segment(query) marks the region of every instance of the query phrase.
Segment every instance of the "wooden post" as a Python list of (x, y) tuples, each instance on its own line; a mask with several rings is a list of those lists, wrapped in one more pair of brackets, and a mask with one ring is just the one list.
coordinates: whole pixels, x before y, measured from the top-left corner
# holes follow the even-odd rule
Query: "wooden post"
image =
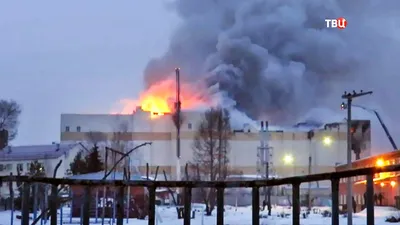
[(184, 225), (190, 225), (191, 221), (191, 204), (192, 192), (192, 188), (190, 187), (185, 187), (184, 190), (185, 190), (184, 195)]
[(149, 210), (148, 221), (148, 225), (155, 225), (155, 211), (156, 193), (156, 188), (154, 187), (150, 187), (148, 188), (149, 196), (149, 206), (148, 204)]
[(51, 188), (51, 192), (50, 207), (50, 213), (51, 219), (50, 224), (53, 225), (57, 225), (57, 200), (58, 194), (57, 185), (52, 185)]
[(90, 208), (91, 194), (91, 190), (90, 186), (85, 186), (84, 189), (84, 198), (83, 207), (82, 214), (83, 212), (82, 219), (82, 225), (89, 225), (90, 219)]
[(224, 224), (224, 188), (218, 188), (217, 191), (217, 225), (221, 224), (222, 225)]
[(119, 188), (118, 186), (117, 197), (117, 204), (116, 208), (117, 212), (117, 220), (116, 224), (119, 225), (123, 225), (124, 213), (124, 186), (120, 186)]
[(30, 184), (26, 182), (23, 185), (23, 190), (22, 207), (22, 218), (21, 225), (29, 225), (29, 216), (30, 200), (29, 202), (30, 194)]
[(252, 190), (252, 225), (259, 225), (260, 223), (260, 214), (259, 216), (260, 210), (260, 206), (259, 191), (259, 187), (253, 187)]
[(292, 186), (292, 224), (295, 225), (300, 225), (300, 183), (293, 183)]
[(366, 196), (367, 217), (367, 225), (374, 225), (374, 189), (373, 174), (369, 174), (370, 175), (367, 175), (366, 193), (367, 191)]
[(332, 225), (339, 225), (339, 179), (332, 179), (331, 182), (332, 201), (332, 215), (331, 219)]

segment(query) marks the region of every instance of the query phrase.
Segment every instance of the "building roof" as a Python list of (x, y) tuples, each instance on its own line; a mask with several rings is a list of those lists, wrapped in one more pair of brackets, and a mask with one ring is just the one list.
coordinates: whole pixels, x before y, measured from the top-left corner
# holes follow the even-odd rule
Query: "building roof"
[[(85, 174), (75, 175), (68, 177), (67, 178), (67, 179), (80, 180), (102, 180), (104, 176), (105, 172), (104, 171), (100, 171), (100, 172)], [(121, 172), (114, 172), (116, 173), (111, 173), (107, 178), (106, 180), (123, 180), (124, 178), (123, 173)], [(131, 180), (145, 180), (147, 179), (139, 175), (131, 175), (130, 181)]]
[[(363, 168), (367, 166), (374, 166), (376, 162), (378, 159), (389, 160), (395, 159), (400, 157), (400, 151), (396, 150), (398, 151), (393, 151), (380, 154), (374, 155), (368, 157), (362, 158), (358, 160), (352, 161), (352, 168), (354, 169), (359, 168)], [(340, 164), (336, 166), (336, 171), (340, 171), (347, 170), (347, 163), (343, 164)]]
[(33, 160), (54, 159), (58, 158), (72, 149), (78, 145), (76, 144), (53, 144), (49, 145), (41, 145), (19, 146), (8, 146), (1, 150), (0, 151), (0, 161), (12, 161)]

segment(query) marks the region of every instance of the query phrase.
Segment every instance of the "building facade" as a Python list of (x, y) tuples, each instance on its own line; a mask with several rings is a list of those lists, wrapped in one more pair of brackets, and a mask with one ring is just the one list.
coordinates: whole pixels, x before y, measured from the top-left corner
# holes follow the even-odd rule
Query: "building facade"
[[(392, 206), (398, 206), (396, 203), (396, 196), (400, 195), (398, 184), (400, 175), (400, 172), (392, 172), (388, 173), (379, 173), (374, 175), (374, 179), (375, 205)], [(356, 176), (358, 177), (346, 178), (342, 178), (340, 181), (340, 196), (339, 203), (342, 205), (346, 205), (347, 183), (347, 179), (351, 179), (353, 186), (353, 195), (354, 199), (357, 204), (357, 209), (360, 211), (365, 203), (364, 194), (366, 191), (366, 176)], [(389, 165), (400, 164), (400, 151), (394, 151), (392, 152), (386, 153), (369, 157), (356, 161), (352, 163), (352, 169), (371, 167), (383, 167)], [(347, 170), (347, 165), (339, 165), (336, 169), (336, 171), (342, 171)]]
[[(125, 142), (127, 146), (132, 147), (145, 142), (152, 142), (152, 145), (142, 147), (131, 156), (131, 164), (143, 170), (148, 162), (153, 174), (156, 166), (160, 166), (160, 171), (165, 171), (173, 177), (176, 173), (176, 130), (170, 115), (156, 116), (138, 109), (132, 115), (96, 115), (74, 114), (61, 114), (60, 138), (62, 143), (90, 142), (92, 138), (90, 138), (91, 134), (98, 133), (104, 134), (99, 138), (108, 143), (118, 137), (119, 141)], [(298, 175), (304, 175), (309, 173), (309, 159), (311, 155), (311, 173), (334, 171), (337, 164), (346, 163), (346, 125), (342, 123), (333, 123), (320, 126), (309, 127), (305, 124), (300, 124), (296, 127), (287, 128), (269, 127), (265, 144), (270, 148), (270, 174), (279, 177), (284, 177)], [(229, 164), (233, 171), (240, 174), (257, 174), (262, 172), (256, 162), (259, 162), (260, 134), (258, 127), (253, 127), (248, 124), (244, 124), (240, 127), (235, 127), (230, 141)], [(184, 120), (181, 129), (181, 159), (182, 171), (185, 164), (193, 160), (193, 138), (204, 113), (196, 111), (186, 111), (182, 112)], [(361, 157), (370, 156), (370, 137), (365, 137), (363, 141)], [(309, 130), (313, 130), (313, 137), (309, 136)]]
[[(17, 175), (19, 170), (21, 175), (29, 175), (30, 164), (36, 161), (41, 164), (47, 177), (52, 177), (57, 164), (62, 160), (62, 162), (56, 174), (56, 178), (63, 178), (69, 176), (68, 171), (71, 163), (79, 150), (81, 149), (79, 145), (75, 144), (53, 144), (49, 145), (16, 146), (9, 146), (0, 150), (0, 176), (7, 176), (11, 174), (15, 176)], [(0, 188), (0, 198), (9, 198), (9, 183), (3, 183)], [(16, 183), (13, 183), (13, 187), (16, 193), (18, 193)]]

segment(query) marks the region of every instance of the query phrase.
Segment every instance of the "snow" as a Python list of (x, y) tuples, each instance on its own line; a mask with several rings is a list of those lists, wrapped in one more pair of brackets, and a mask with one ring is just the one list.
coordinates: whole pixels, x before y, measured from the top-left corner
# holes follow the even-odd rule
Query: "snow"
[[(229, 225), (251, 225), (252, 217), (251, 207), (239, 207), (225, 206), (224, 220), (224, 224)], [(286, 207), (274, 206), (271, 217), (267, 218), (260, 218), (260, 224), (277, 225), (288, 225), (292, 224), (291, 211), (291, 207)], [(183, 220), (176, 219), (176, 212), (174, 207), (162, 206), (158, 206), (157, 210), (160, 220), (156, 223), (159, 225), (170, 225), (183, 224)], [(390, 223), (384, 221), (386, 218), (394, 215), (400, 215), (400, 211), (392, 207), (375, 207), (375, 225), (388, 224)], [(206, 216), (202, 217), (200, 213), (202, 206), (196, 203), (196, 207), (192, 207), (196, 210), (196, 218), (191, 220), (193, 225), (203, 225), (201, 224), (211, 225), (216, 224), (216, 209), (211, 217)], [(331, 224), (331, 217), (323, 217), (319, 214), (310, 214), (310, 217), (303, 219), (301, 216), (301, 225), (319, 225), (323, 224), (326, 225)], [(366, 224), (366, 213), (365, 210), (359, 213), (358, 213), (353, 216), (353, 225), (362, 225)], [(2, 211), (0, 214), (0, 225), (11, 225), (10, 221), (11, 211)], [(149, 222), (146, 220), (129, 219), (128, 221), (124, 218), (124, 224), (131, 225), (144, 225)], [(64, 207), (63, 214), (63, 224), (69, 224), (69, 209)], [(340, 215), (340, 224), (346, 224), (347, 219)], [(14, 218), (14, 225), (20, 224), (21, 220)], [(73, 224), (79, 224), (79, 218), (73, 218)], [(283, 213), (288, 215), (285, 219), (277, 216)], [(261, 217), (266, 217), (267, 212), (264, 211), (260, 212)], [(94, 224), (95, 218), (91, 218), (91, 224)], [(20, 215), (20, 212), (15, 212), (13, 216)], [(109, 224), (110, 219), (106, 219), (105, 224)], [(98, 224), (101, 224), (101, 218), (98, 219)], [(302, 208), (302, 212), (304, 212), (306, 208)], [(60, 222), (60, 218), (58, 218), (58, 223)], [(114, 224), (117, 223), (115, 219)]]

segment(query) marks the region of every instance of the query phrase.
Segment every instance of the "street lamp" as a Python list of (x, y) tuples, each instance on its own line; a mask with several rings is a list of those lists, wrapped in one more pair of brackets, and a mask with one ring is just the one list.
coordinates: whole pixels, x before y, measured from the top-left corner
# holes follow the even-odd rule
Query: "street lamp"
[(286, 154), (283, 158), (284, 164), (289, 165), (291, 165), (293, 163), (294, 159), (292, 155), (290, 154)]
[(385, 164), (383, 160), (384, 159), (378, 159), (376, 163), (376, 167), (383, 167)]
[(322, 142), (324, 146), (331, 146), (331, 145), (333, 142), (332, 138), (329, 136), (327, 136), (323, 138)]

